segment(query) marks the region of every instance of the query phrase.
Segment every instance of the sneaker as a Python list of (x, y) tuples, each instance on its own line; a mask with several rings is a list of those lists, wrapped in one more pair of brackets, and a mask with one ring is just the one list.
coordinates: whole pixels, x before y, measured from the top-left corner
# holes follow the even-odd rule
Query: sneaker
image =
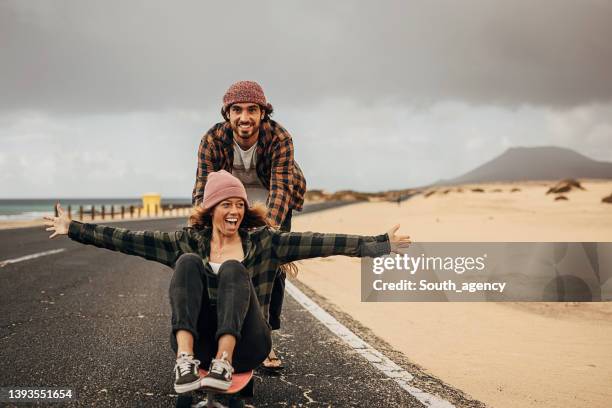
[(231, 386), (232, 380), (232, 375), (234, 370), (230, 363), (227, 360), (227, 353), (223, 352), (221, 359), (214, 359), (212, 360), (208, 374), (202, 379), (202, 387), (210, 388), (218, 390), (225, 391)]
[(177, 393), (185, 393), (200, 388), (199, 367), (200, 361), (193, 358), (193, 356), (186, 353), (180, 353), (174, 368), (175, 374), (175, 379), (174, 388)]

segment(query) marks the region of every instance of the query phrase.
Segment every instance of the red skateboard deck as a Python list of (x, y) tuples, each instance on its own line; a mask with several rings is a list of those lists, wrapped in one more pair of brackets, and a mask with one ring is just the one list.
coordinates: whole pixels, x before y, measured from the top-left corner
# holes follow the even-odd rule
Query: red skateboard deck
[[(178, 395), (176, 406), (178, 408), (201, 408), (205, 407), (212, 408), (244, 408), (246, 404), (243, 398), (249, 398), (253, 397), (254, 387), (253, 370), (232, 375), (232, 383), (229, 389), (225, 391), (209, 388), (202, 387), (190, 393), (186, 393)], [(194, 397), (196, 393), (203, 391), (207, 395), (206, 399), (194, 404)], [(227, 395), (229, 405), (224, 405), (217, 400), (217, 396)], [(200, 383), (207, 374), (207, 370), (199, 369)]]
[[(232, 382), (228, 390), (223, 391), (221, 390), (211, 389), (217, 394), (234, 394), (240, 391), (247, 386), (253, 377), (253, 370), (248, 371), (240, 373), (236, 373), (232, 375)], [(208, 372), (200, 367), (199, 372), (200, 379), (202, 379), (206, 376)], [(207, 390), (207, 387), (202, 389)]]

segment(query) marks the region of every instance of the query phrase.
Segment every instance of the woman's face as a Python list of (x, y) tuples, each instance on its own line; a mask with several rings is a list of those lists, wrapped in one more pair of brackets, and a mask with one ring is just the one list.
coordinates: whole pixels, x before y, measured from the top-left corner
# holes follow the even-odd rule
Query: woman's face
[(245, 202), (240, 198), (229, 198), (218, 203), (213, 210), (213, 214), (212, 218), (213, 226), (220, 233), (225, 236), (231, 236), (237, 233), (239, 227), (244, 217), (245, 211)]

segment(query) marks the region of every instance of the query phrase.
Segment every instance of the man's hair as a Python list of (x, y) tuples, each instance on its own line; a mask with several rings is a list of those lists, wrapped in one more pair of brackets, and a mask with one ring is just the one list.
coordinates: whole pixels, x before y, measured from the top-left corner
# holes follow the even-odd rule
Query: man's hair
[[(268, 103), (267, 107), (266, 107), (259, 105), (260, 109), (264, 111), (264, 118), (262, 119), (262, 123), (269, 120), (273, 113), (273, 107), (272, 105)], [(225, 121), (229, 121), (229, 117), (227, 111), (227, 109), (231, 108), (232, 105), (229, 105), (226, 110), (225, 106), (221, 108), (221, 114)]]

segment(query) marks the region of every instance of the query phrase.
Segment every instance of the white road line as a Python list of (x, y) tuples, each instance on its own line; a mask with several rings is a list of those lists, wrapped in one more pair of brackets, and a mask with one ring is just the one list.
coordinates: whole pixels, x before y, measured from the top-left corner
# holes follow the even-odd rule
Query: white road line
[(320, 321), (333, 333), (341, 339), (350, 347), (363, 357), (378, 370), (395, 381), (406, 391), (427, 407), (438, 408), (454, 408), (453, 404), (436, 396), (423, 391), (409, 384), (413, 380), (413, 376), (360, 338), (349, 329), (338, 321), (297, 288), (297, 287), (287, 280), (286, 283), (286, 289), (289, 294), (308, 311)]
[(9, 264), (16, 263), (32, 259), (38, 258), (43, 256), (50, 255), (62, 252), (66, 249), (64, 248), (60, 248), (62, 249), (58, 249), (27, 255), (22, 257), (0, 261), (0, 268), (5, 266)]

